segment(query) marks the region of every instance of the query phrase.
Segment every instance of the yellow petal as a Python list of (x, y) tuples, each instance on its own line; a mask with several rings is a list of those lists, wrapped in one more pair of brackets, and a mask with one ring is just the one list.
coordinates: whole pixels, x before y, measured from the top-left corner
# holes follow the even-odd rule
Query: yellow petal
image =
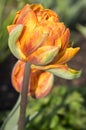
[[(60, 54), (61, 57), (58, 59), (56, 63), (57, 64), (63, 64), (67, 62), (73, 58), (80, 49), (79, 47), (75, 48), (67, 48), (63, 54)], [(61, 55), (62, 55), (63, 56), (61, 56)]]
[(16, 15), (14, 20), (14, 24), (23, 24), (26, 28), (26, 26), (30, 26), (28, 28), (29, 33), (30, 32), (35, 28), (37, 21), (36, 15), (35, 14), (32, 9), (31, 9), (29, 4), (25, 5), (24, 8), (20, 11), (18, 11)]
[(46, 39), (48, 35), (48, 31), (43, 27), (39, 25), (34, 29), (34, 31), (29, 33), (28, 28), (26, 28), (26, 29), (23, 33), (20, 39), (20, 43), (21, 49), (26, 56), (30, 55), (31, 53), (35, 51), (38, 47), (42, 46), (42, 45)]
[(31, 4), (30, 7), (35, 13), (40, 11), (43, 10), (43, 6), (40, 4)]

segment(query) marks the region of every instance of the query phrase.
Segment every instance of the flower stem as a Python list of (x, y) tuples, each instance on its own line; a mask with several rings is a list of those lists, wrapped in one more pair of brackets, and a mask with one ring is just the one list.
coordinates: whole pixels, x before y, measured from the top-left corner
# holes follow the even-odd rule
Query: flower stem
[(24, 130), (25, 118), (26, 110), (27, 102), (28, 90), (28, 86), (30, 74), (30, 66), (31, 66), (29, 62), (27, 62), (25, 66), (24, 75), (23, 83), (22, 87), (21, 96), (20, 109), (20, 113), (18, 125), (18, 130)]

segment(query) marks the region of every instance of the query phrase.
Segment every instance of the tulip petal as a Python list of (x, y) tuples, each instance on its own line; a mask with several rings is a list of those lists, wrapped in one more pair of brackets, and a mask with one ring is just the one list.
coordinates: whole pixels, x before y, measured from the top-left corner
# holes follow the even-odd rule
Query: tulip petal
[(23, 29), (23, 25), (19, 24), (21, 25), (18, 25), (10, 32), (8, 42), (9, 47), (11, 51), (14, 55), (16, 58), (20, 59), (24, 59), (25, 61), (26, 57), (25, 56), (20, 49), (19, 45), (18, 47), (19, 44), (17, 44), (17, 41), (21, 34)]
[(28, 61), (32, 63), (32, 64), (39, 65), (45, 65), (51, 62), (58, 53), (60, 48), (58, 45), (57, 47), (51, 46), (44, 46), (39, 48), (38, 47), (37, 51), (36, 51), (31, 55), (28, 57)]
[(12, 24), (14, 25), (7, 26), (7, 29), (9, 33), (16, 27), (19, 25), (15, 24)]
[(35, 13), (40, 11), (43, 10), (43, 6), (40, 4), (31, 4), (30, 7)]
[(24, 26), (28, 26), (28, 31), (30, 32), (35, 28), (37, 21), (36, 15), (35, 14), (32, 9), (31, 9), (29, 4), (25, 5), (23, 9), (21, 11), (17, 12), (16, 16), (14, 20), (14, 24), (23, 24)]
[(63, 67), (59, 68), (61, 67), (57, 68), (45, 70), (57, 76), (65, 79), (70, 79), (68, 80), (74, 79), (80, 77), (81, 73), (81, 71), (77, 71), (73, 69), (69, 68), (66, 66)]
[(39, 25), (39, 26), (36, 27), (33, 32), (29, 33), (28, 29), (27, 27), (24, 33), (23, 33), (20, 39), (20, 43), (21, 49), (26, 56), (30, 55), (32, 52), (33, 52), (39, 47), (43, 44), (46, 39), (48, 35), (48, 31), (43, 27)]
[(62, 46), (62, 50), (65, 50), (67, 48), (69, 40), (70, 34), (70, 32), (68, 28), (67, 28), (61, 37)]
[(14, 67), (12, 71), (11, 80), (12, 78), (12, 84), (16, 91), (21, 92), (23, 79), (24, 71), (25, 66), (25, 62), (18, 60), (18, 61), (14, 66)]
[(30, 9), (29, 5), (27, 3), (22, 10), (18, 11), (14, 20), (14, 23), (19, 24), (21, 24), (23, 20), (23, 19), (29, 11)]
[[(49, 73), (50, 72), (45, 72), (41, 70), (37, 70), (36, 68), (32, 68), (31, 70), (30, 77), (30, 81), (28, 85), (28, 95), (29, 95), (35, 98), (41, 98), (47, 95), (51, 90), (53, 86), (54, 78), (53, 74)], [(22, 88), (23, 78), (24, 74), (25, 62), (23, 62), (19, 60), (18, 61), (15, 65), (12, 71), (12, 78), (11, 76), (13, 87), (14, 87), (16, 91), (21, 92)]]
[[(79, 47), (75, 48), (67, 48), (64, 53), (59, 55), (60, 58), (57, 60), (56, 64), (63, 64), (67, 62), (73, 58), (80, 49)], [(61, 57), (61, 55), (62, 55), (62, 56)]]
[(31, 96), (35, 98), (41, 98), (47, 95), (51, 90), (53, 86), (54, 77), (53, 74), (49, 73), (50, 72), (45, 72), (40, 70), (40, 71), (36, 69), (33, 69), (31, 73), (30, 82), (29, 91)]

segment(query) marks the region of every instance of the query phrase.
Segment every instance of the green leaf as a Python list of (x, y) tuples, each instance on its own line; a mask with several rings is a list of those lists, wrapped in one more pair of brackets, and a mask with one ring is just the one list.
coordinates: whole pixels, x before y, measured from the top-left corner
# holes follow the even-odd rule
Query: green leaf
[(19, 106), (20, 102), (20, 96), (17, 102), (12, 110), (8, 116), (5, 120), (0, 130), (17, 130), (18, 125), (17, 127), (17, 125), (19, 117), (20, 104)]
[(70, 79), (68, 80), (74, 79), (80, 77), (81, 73), (81, 69), (80, 71), (78, 71), (68, 68), (56, 68), (54, 69), (48, 69), (47, 71), (52, 73), (57, 76), (65, 79)]

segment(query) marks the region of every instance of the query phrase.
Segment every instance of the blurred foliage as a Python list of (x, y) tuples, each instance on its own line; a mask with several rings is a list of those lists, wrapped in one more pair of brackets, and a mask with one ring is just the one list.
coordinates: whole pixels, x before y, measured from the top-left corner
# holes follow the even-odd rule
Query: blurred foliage
[(70, 28), (75, 26), (77, 22), (85, 23), (86, 21), (85, 13), (86, 11), (86, 0), (64, 0), (66, 1), (62, 0), (47, 0), (45, 3), (45, 0), (16, 0), (17, 1), (13, 0), (8, 0), (10, 1), (4, 0), (0, 0), (0, 63), (4, 61), (7, 57), (8, 55), (9, 57), (10, 53), (8, 46), (8, 39), (7, 26), (12, 23), (13, 19), (15, 15), (15, 12), (20, 9), (27, 3), (39, 3), (43, 4), (45, 8), (49, 8), (54, 10), (59, 14), (61, 21), (63, 21), (66, 25), (70, 27)]
[(77, 23), (77, 27), (76, 25), (78, 31), (86, 38), (86, 26), (85, 26), (78, 24)]
[(85, 18), (86, 13), (85, 15), (86, 11), (86, 0), (53, 0), (55, 1), (51, 0), (47, 0), (45, 3), (45, 0), (37, 0), (33, 1), (35, 0), (30, 0), (32, 4), (33, 3), (38, 2), (36, 3), (41, 3), (43, 4), (45, 8), (49, 8), (52, 9), (58, 13), (60, 17), (61, 21), (63, 21), (66, 25), (72, 27), (70, 26), (74, 27), (72, 26), (76, 24), (76, 22), (82, 21), (80, 22), (84, 21), (83, 22), (85, 21), (86, 23), (86, 16)]
[[(0, 63), (4, 61), (10, 53), (9, 49), (8, 48), (8, 40), (7, 25), (9, 25), (10, 24), (13, 18), (14, 12), (15, 12), (13, 8), (11, 7), (10, 7), (10, 2), (12, 1), (2, 0), (0, 2)], [(10, 12), (9, 8), (9, 6), (11, 10)]]
[[(83, 96), (86, 95), (86, 91), (85, 90), (85, 93), (80, 89), (82, 88), (75, 88), (71, 87), (71, 89), (64, 86), (62, 87), (57, 86), (57, 87), (54, 88), (51, 94), (44, 98), (39, 100), (30, 99), (28, 103), (27, 112), (27, 113), (26, 128), (25, 130), (29, 130), (27, 129), (34, 130), (69, 130), (86, 130), (86, 109), (84, 97), (86, 100), (86, 97)], [(83, 89), (84, 91), (86, 88)]]
[[(86, 86), (82, 88), (81, 87), (63, 86), (56, 86), (49, 95), (42, 99), (34, 99), (30, 97), (28, 98), (30, 98), (27, 105), (27, 111), (26, 116), (27, 114), (25, 125), (25, 130), (86, 130), (86, 101)], [(1, 113), (0, 120), (1, 118), (3, 122), (4, 120), (6, 116), (6, 112), (2, 115)], [(11, 117), (9, 121), (7, 122), (11, 121), (11, 125), (14, 126), (13, 124), (17, 121), (17, 117), (14, 123), (14, 119), (12, 123), (12, 119)], [(19, 114), (19, 106), (17, 112), (15, 113), (14, 111), (14, 115), (11, 116), (13, 116), (17, 114)], [(7, 127), (4, 129), (8, 130)], [(4, 130), (3, 128), (2, 130)]]

